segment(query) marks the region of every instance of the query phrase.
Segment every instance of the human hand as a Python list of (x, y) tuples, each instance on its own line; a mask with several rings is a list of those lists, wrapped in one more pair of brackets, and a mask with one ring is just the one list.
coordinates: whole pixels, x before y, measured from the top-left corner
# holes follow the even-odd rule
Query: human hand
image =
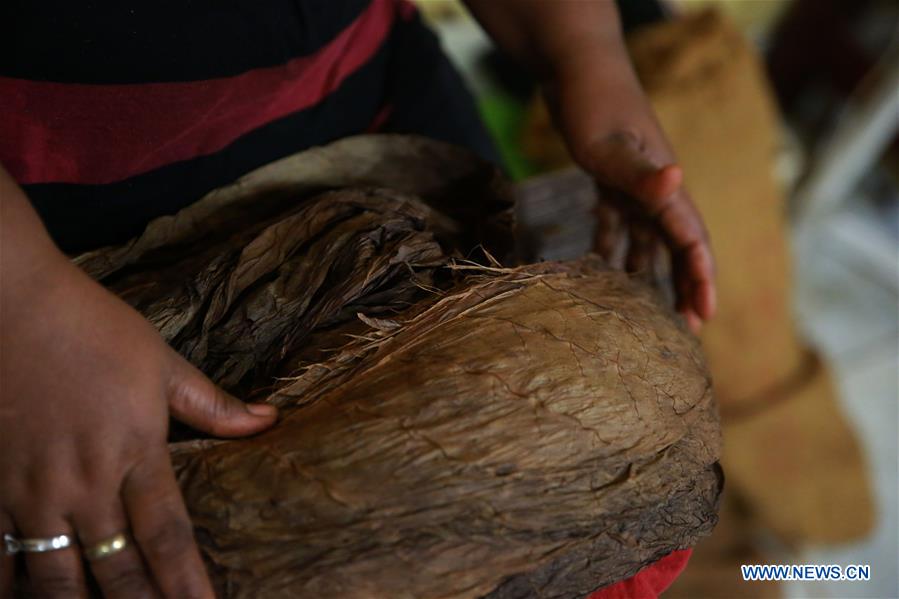
[(649, 269), (663, 256), (662, 246), (667, 247), (678, 310), (684, 315), (691, 329), (698, 332), (702, 321), (711, 318), (715, 310), (714, 264), (707, 233), (700, 215), (683, 185), (683, 174), (633, 72), (623, 43), (613, 38), (574, 53), (544, 85), (545, 93), (558, 125), (575, 160), (597, 180), (600, 198), (597, 217), (596, 251), (608, 259), (619, 249), (617, 242), (625, 237), (628, 246), (623, 254), (623, 266), (633, 272)]
[(539, 79), (553, 116), (574, 159), (596, 179), (602, 191), (598, 251), (608, 254), (609, 239), (614, 239), (618, 223), (626, 223), (631, 234), (626, 265), (636, 270), (646, 263), (657, 238), (662, 238), (670, 253), (677, 307), (695, 330), (715, 312), (714, 266), (707, 235), (701, 218), (682, 184), (683, 174), (635, 75), (624, 44), (615, 3), (610, 0), (587, 2), (547, 2), (543, 0), (465, 0), (468, 7), (502, 49), (531, 68)]
[[(153, 327), (137, 312), (90, 279), (62, 256), (32, 267), (26, 276), (12, 277), (12, 267), (4, 261), (4, 285), (0, 315), (2, 354), (0, 358), (0, 531), (23, 539), (67, 534), (76, 537), (81, 545), (46, 553), (24, 553), (30, 585), (37, 597), (80, 596), (87, 594), (82, 551), (123, 531), (131, 534), (130, 543), (122, 551), (88, 563), (105, 597), (141, 597), (148, 596), (211, 597), (212, 589), (193, 538), (192, 527), (172, 469), (166, 442), (169, 415), (213, 435), (230, 437), (257, 433), (274, 423), (277, 410), (267, 405), (247, 405), (223, 392), (165, 343)], [(0, 597), (10, 592), (12, 557), (5, 556), (0, 565)]]

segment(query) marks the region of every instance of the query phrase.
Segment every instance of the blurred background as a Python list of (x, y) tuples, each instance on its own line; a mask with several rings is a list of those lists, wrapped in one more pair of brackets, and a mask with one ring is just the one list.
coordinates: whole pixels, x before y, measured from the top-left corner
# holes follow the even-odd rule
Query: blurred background
[[(696, 550), (687, 570), (665, 597), (899, 597), (899, 459), (899, 153), (899, 4), (893, 0), (624, 0), (621, 8), (632, 60), (685, 169), (688, 186), (707, 223), (718, 263), (720, 314), (702, 333), (720, 404), (725, 438), (724, 466), (727, 480), (720, 525)], [(468, 82), (517, 188), (520, 219), (530, 232), (527, 250), (536, 258), (572, 258), (590, 248), (596, 196), (591, 181), (570, 164), (531, 79), (497, 51), (456, 0), (419, 0), (418, 4)], [(748, 583), (740, 579), (740, 563), (871, 564), (871, 582)]]

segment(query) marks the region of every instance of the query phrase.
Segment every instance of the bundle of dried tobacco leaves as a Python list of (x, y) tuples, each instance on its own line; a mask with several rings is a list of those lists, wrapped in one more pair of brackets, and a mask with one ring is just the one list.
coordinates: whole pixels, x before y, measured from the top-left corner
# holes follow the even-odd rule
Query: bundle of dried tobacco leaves
[(283, 419), (270, 431), (246, 440), (197, 439), (172, 443), (172, 456), (213, 580), (222, 596), (459, 597), (578, 597), (624, 577), (673, 550), (691, 545), (714, 525), (720, 488), (718, 419), (699, 346), (649, 289), (592, 259), (506, 268), (460, 261), (476, 242), (502, 256), (510, 249), (509, 196), (496, 172), (455, 148), (411, 138), (364, 137), (344, 141), (271, 165), (170, 218), (158, 220), (135, 242), (79, 256), (81, 266), (140, 310), (178, 350), (223, 387), (248, 398), (279, 404)]

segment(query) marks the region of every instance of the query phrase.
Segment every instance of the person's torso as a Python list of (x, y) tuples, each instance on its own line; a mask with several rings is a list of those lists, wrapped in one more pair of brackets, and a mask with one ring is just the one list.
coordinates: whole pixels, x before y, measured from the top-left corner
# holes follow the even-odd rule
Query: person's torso
[[(5, 1), (0, 12), (0, 162), (23, 187), (61, 245), (68, 250), (121, 241), (138, 232), (151, 217), (176, 211), (205, 193), (257, 167), (294, 152), (370, 128), (384, 105), (385, 45), (397, 16), (408, 15), (410, 7), (400, 0), (254, 0), (50, 2)], [(85, 242), (84, 227), (91, 226), (90, 242)]]

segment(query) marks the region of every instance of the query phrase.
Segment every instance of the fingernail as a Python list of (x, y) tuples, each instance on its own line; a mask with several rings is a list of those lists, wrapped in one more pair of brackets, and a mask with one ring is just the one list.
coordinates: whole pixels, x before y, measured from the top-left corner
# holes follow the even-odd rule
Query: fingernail
[(277, 414), (277, 408), (273, 405), (262, 403), (250, 403), (246, 405), (247, 411), (254, 415), (261, 416), (271, 416)]

